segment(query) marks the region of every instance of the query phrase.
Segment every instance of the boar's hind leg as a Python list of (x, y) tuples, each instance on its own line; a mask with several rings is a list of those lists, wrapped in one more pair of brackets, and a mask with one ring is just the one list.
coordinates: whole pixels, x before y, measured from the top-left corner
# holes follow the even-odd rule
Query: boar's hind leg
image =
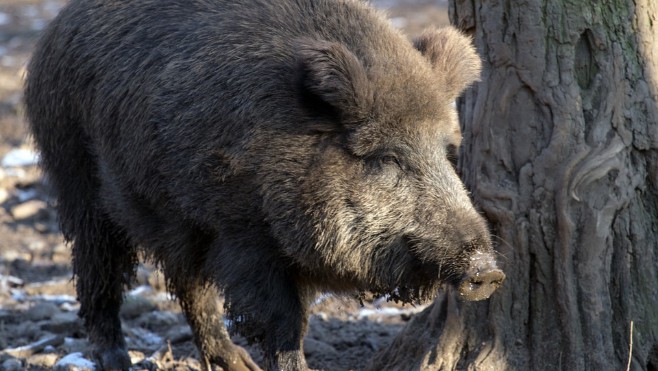
[(260, 369), (244, 349), (233, 344), (225, 326), (222, 316), (222, 311), (217, 302), (218, 294), (214, 287), (196, 283), (176, 283), (176, 292), (186, 316), (187, 320), (193, 331), (196, 345), (199, 350), (203, 369), (211, 370), (211, 364), (219, 365), (224, 371), (255, 371)]
[(128, 370), (131, 364), (121, 330), (119, 312), (122, 301), (124, 285), (128, 284), (133, 272), (136, 259), (135, 251), (131, 248), (125, 233), (100, 215), (100, 211), (92, 209), (77, 215), (80, 219), (74, 232), (73, 253), (73, 269), (77, 279), (76, 285), (77, 293), (81, 306), (79, 314), (83, 320), (90, 340), (94, 347), (94, 352), (103, 370)]
[(54, 27), (42, 41), (42, 49), (36, 52), (30, 64), (30, 72), (26, 81), (25, 100), (27, 112), (34, 137), (41, 153), (41, 164), (57, 194), (57, 208), (61, 229), (67, 241), (72, 241), (73, 272), (76, 279), (77, 295), (81, 305), (79, 315), (82, 319), (101, 367), (107, 370), (129, 369), (130, 361), (122, 334), (119, 315), (124, 285), (128, 283), (134, 271), (136, 260), (136, 253), (124, 230), (119, 227), (103, 212), (97, 156), (86, 145), (94, 142), (84, 132), (82, 123), (75, 119), (78, 114), (71, 105), (83, 99), (85, 90), (75, 84), (69, 64), (72, 57), (61, 54), (71, 50), (61, 45), (67, 45), (71, 35), (56, 35), (52, 32), (62, 27)]

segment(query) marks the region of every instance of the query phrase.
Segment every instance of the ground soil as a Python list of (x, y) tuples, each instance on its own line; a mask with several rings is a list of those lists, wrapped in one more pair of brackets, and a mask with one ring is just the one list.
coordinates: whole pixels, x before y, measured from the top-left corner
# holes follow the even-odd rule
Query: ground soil
[[(70, 250), (62, 239), (56, 221), (56, 214), (47, 195), (47, 184), (34, 164), (15, 164), (9, 163), (11, 156), (30, 154), (31, 146), (22, 114), (21, 95), (24, 67), (40, 31), (62, 6), (64, 0), (1, 0), (0, 5), (0, 160), (8, 159), (0, 168), (0, 369), (74, 369), (75, 362), (67, 365), (66, 360), (79, 355), (83, 358), (91, 359), (85, 333), (77, 316), (74, 283), (71, 279)], [(367, 300), (361, 305), (357, 300), (326, 295), (322, 297), (314, 307), (304, 348), (310, 368), (324, 370), (361, 370), (376, 351), (388, 345), (410, 317), (423, 307), (401, 307), (382, 299)], [(196, 351), (191, 341), (191, 335), (177, 303), (166, 293), (161, 274), (152, 266), (143, 263), (139, 268), (136, 281), (127, 294), (122, 313), (125, 334), (135, 369), (168, 369), (195, 370), (200, 368)], [(388, 9), (393, 24), (414, 35), (430, 25), (447, 24), (446, 6), (443, 1), (413, 0), (380, 0), (374, 4)], [(257, 362), (261, 359), (258, 349), (247, 346), (243, 340), (236, 338), (236, 342), (245, 345)]]

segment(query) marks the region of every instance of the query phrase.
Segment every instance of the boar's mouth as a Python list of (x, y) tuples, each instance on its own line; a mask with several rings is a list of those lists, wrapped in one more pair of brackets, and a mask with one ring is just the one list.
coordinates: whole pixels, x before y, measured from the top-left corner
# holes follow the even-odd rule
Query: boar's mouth
[(458, 268), (460, 259), (452, 259), (443, 252), (437, 257), (436, 248), (431, 242), (421, 240), (405, 235), (401, 239), (405, 249), (408, 253), (411, 260), (410, 268), (411, 273), (414, 277), (413, 281), (425, 282), (434, 281), (440, 283), (455, 282), (461, 278), (462, 274), (456, 272), (465, 271)]
[(406, 303), (419, 303), (431, 300), (437, 295), (442, 284), (449, 282), (458, 282), (462, 274), (455, 274), (449, 265), (424, 257), (423, 251), (429, 251), (430, 248), (412, 237), (404, 235), (396, 239), (392, 245), (394, 253), (387, 257), (389, 269), (384, 274), (388, 275), (386, 289), (370, 290), (378, 294), (386, 294), (391, 300)]
[(421, 301), (433, 298), (438, 292), (439, 287), (444, 283), (449, 283), (457, 289), (461, 298), (468, 301), (477, 301), (486, 299), (501, 286), (506, 277), (503, 271), (497, 268), (495, 260), (490, 252), (472, 251), (466, 263), (463, 259), (448, 256), (432, 259), (428, 257), (430, 251), (436, 251), (436, 247), (425, 246), (422, 242), (408, 236), (404, 236), (398, 241), (407, 253), (406, 265), (406, 277), (399, 277), (396, 295), (401, 301)]

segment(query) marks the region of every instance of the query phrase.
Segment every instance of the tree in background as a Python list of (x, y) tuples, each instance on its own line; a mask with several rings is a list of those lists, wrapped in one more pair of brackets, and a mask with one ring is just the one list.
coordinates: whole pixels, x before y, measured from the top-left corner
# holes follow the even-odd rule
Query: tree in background
[(442, 294), (435, 303), (413, 319), (394, 343), (371, 360), (371, 369), (582, 370), (626, 370), (631, 349), (630, 370), (658, 370), (658, 3), (653, 0), (496, 0), (488, 1), (450, 0), (450, 20), (461, 29), (472, 34), (485, 64), (482, 81), (459, 101), (464, 138), (460, 168), (476, 202), (491, 223), (507, 278), (502, 288), (487, 302), (467, 303), (458, 301), (452, 293)]

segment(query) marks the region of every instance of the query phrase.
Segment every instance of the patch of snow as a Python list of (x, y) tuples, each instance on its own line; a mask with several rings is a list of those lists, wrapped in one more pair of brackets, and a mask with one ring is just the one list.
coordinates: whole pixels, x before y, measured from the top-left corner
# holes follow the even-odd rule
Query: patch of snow
[(37, 301), (53, 302), (56, 305), (61, 305), (66, 303), (71, 304), (77, 303), (76, 298), (70, 295), (52, 295), (48, 294), (34, 295), (27, 295), (24, 290), (16, 289), (10, 289), (12, 299), (19, 302), (30, 301), (30, 302)]
[(25, 292), (24, 290), (18, 289), (10, 289), (12, 299), (15, 301), (20, 302), (27, 300), (28, 296)]
[(64, 340), (64, 344), (65, 346), (69, 346), (74, 344), (78, 341), (79, 341), (78, 339), (69, 337), (65, 337)]
[(17, 189), (16, 192), (18, 200), (21, 204), (25, 202), (36, 198), (39, 194), (37, 190), (33, 188), (29, 188), (27, 189)]
[(320, 304), (331, 297), (333, 295), (329, 294), (326, 293), (321, 295), (312, 303), (312, 306)]
[(426, 305), (421, 305), (423, 306), (419, 306), (408, 308), (404, 308), (388, 307), (377, 309), (372, 309), (364, 308), (359, 311), (358, 315), (358, 319), (366, 318), (372, 316), (377, 316), (388, 317), (401, 315), (406, 314), (412, 314), (417, 313), (425, 309)]
[(44, 29), (48, 23), (49, 22), (43, 19), (33, 19), (31, 22), (32, 29), (35, 30), (39, 30), (39, 31)]
[(130, 330), (134, 336), (144, 343), (149, 346), (158, 345), (163, 343), (163, 338), (154, 333), (140, 327), (135, 327)]
[(138, 296), (151, 293), (153, 291), (151, 287), (146, 285), (141, 285), (129, 291), (128, 295), (137, 296)]
[(225, 317), (224, 318), (224, 324), (227, 329), (231, 330), (235, 324), (240, 324), (245, 322), (246, 318), (242, 315), (238, 315), (232, 320)]
[(25, 170), (21, 168), (9, 168), (4, 170), (4, 175), (7, 177), (22, 178), (26, 177), (27, 174)]
[(96, 370), (95, 363), (83, 357), (83, 355), (81, 352), (77, 352), (66, 355), (62, 358), (54, 365), (54, 369), (61, 369), (72, 370), (76, 369), (91, 370)]
[(79, 303), (71, 303), (67, 302), (60, 305), (60, 309), (61, 309), (64, 311), (70, 312), (74, 312), (79, 310)]
[(389, 301), (390, 301), (390, 295), (388, 294), (386, 294), (378, 298), (373, 301), (373, 305), (377, 308), (381, 307), (381, 306)]
[(171, 301), (175, 300), (175, 298), (171, 293), (167, 292), (159, 292), (150, 299), (158, 302)]
[(39, 155), (34, 151), (27, 149), (22, 149), (18, 148), (10, 151), (4, 156), (2, 160), (1, 165), (6, 168), (11, 167), (22, 167), (36, 165), (39, 160)]
[(17, 277), (8, 275), (4, 275), (0, 274), (0, 282), (5, 283), (8, 285), (14, 286), (23, 286), (25, 282), (21, 279)]
[(11, 18), (8, 13), (0, 12), (0, 25), (5, 25), (11, 22)]
[(328, 321), (329, 317), (329, 316), (327, 313), (323, 312), (319, 312), (317, 313), (316, 313), (312, 316), (322, 321)]
[(378, 315), (391, 316), (398, 315), (403, 313), (403, 311), (397, 308), (387, 307), (388, 308), (374, 309), (369, 309), (365, 308), (360, 310), (358, 315), (359, 319), (366, 317), (368, 317), (374, 315)]
[(391, 18), (390, 21), (393, 26), (397, 28), (403, 28), (408, 25), (408, 20), (404, 17), (393, 17), (395, 18)]
[(77, 302), (75, 297), (70, 295), (54, 295), (44, 294), (42, 295), (38, 295), (30, 297), (31, 300), (36, 300), (43, 301), (52, 302), (57, 305), (60, 305), (66, 303), (72, 304)]

